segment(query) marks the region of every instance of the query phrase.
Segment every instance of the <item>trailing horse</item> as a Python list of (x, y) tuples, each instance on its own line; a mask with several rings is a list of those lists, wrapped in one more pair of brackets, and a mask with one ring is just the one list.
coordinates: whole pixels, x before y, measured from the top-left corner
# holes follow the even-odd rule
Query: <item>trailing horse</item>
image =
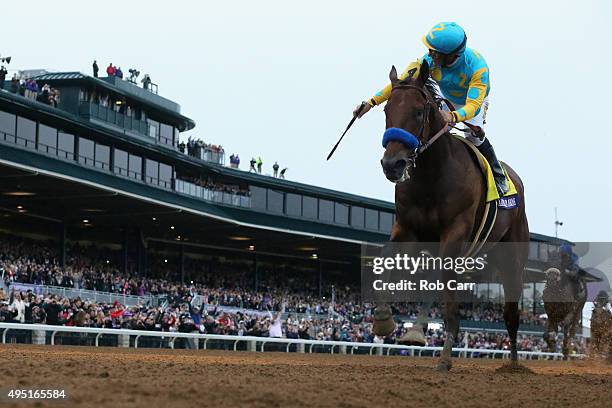
[(572, 277), (565, 270), (564, 264), (558, 268), (550, 268), (546, 270), (547, 281), (543, 293), (544, 307), (548, 318), (544, 335), (544, 339), (548, 345), (549, 351), (555, 352), (555, 339), (553, 334), (557, 332), (560, 324), (563, 329), (563, 341), (562, 352), (565, 360), (569, 355), (569, 345), (574, 336), (582, 314), (582, 310), (585, 304), (587, 295), (586, 284), (579, 276)]
[[(416, 143), (404, 140), (400, 137), (387, 137), (384, 155), (381, 161), (385, 177), (396, 184), (395, 191), (396, 219), (391, 235), (392, 242), (437, 243), (439, 257), (459, 257), (465, 255), (465, 245), (476, 236), (486, 207), (487, 185), (478, 162), (466, 144), (450, 134), (440, 112), (430, 80), (428, 63), (423, 62), (418, 77), (399, 81), (394, 66), (389, 74), (393, 90), (385, 108), (387, 134), (410, 134)], [(518, 199), (516, 208), (499, 211), (488, 238), (486, 248), (488, 267), (497, 269), (504, 288), (505, 298), (504, 319), (511, 341), (511, 358), (513, 366), (518, 364), (517, 333), (519, 325), (518, 301), (522, 292), (524, 266), (527, 259), (529, 234), (524, 205), (524, 189), (519, 176), (506, 164), (506, 171), (516, 187)], [(446, 289), (443, 294), (446, 339), (438, 366), (438, 370), (450, 370), (453, 343), (458, 336), (459, 326), (458, 304), (454, 292)], [(388, 305), (381, 305), (375, 313), (375, 333), (387, 336), (389, 327), (393, 324)], [(442, 271), (443, 280), (455, 278), (454, 271)], [(412, 329), (424, 330), (417, 324)], [(509, 243), (502, 246), (500, 242)]]
[(607, 360), (612, 363), (612, 313), (602, 308), (598, 308), (593, 311), (591, 319), (591, 334), (593, 350), (596, 353), (607, 354)]

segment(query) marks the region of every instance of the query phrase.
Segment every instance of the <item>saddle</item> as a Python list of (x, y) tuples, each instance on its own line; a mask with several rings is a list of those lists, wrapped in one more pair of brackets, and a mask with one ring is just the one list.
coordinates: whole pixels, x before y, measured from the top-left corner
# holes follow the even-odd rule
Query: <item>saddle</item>
[[(480, 166), (483, 176), (486, 180), (487, 188), (486, 203), (501, 199), (502, 198), (511, 197), (517, 195), (518, 193), (514, 184), (504, 168), (504, 172), (506, 175), (506, 182), (508, 183), (509, 189), (507, 193), (502, 197), (499, 196), (492, 170), (490, 165), (486, 159), (471, 142), (459, 135), (455, 134), (450, 134), (460, 140), (468, 146), (470, 151), (474, 154)], [(506, 208), (504, 205), (502, 208)]]

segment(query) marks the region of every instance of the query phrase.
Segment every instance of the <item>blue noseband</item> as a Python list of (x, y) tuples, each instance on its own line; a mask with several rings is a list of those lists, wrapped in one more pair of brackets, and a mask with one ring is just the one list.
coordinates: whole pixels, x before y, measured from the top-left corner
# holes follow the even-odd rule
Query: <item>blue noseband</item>
[(387, 144), (392, 141), (397, 141), (402, 143), (411, 150), (415, 150), (419, 147), (420, 143), (417, 137), (411, 133), (403, 129), (399, 128), (389, 128), (385, 130), (383, 135), (382, 146), (386, 149)]

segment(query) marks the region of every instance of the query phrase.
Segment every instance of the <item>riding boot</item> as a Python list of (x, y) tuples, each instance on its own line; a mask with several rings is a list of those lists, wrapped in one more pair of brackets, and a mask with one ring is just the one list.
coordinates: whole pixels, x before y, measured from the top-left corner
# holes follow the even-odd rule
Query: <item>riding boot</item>
[(506, 175), (500, 163), (497, 158), (495, 153), (493, 147), (486, 137), (485, 140), (476, 148), (481, 152), (488, 162), (491, 167), (496, 184), (500, 197), (502, 197), (508, 192), (509, 188), (508, 184), (506, 180)]

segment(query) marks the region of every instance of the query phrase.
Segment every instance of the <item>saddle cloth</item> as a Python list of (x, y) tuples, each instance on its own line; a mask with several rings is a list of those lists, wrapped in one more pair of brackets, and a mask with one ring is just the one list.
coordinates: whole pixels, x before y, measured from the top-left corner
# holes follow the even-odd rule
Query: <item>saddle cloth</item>
[[(463, 137), (456, 134), (451, 135), (465, 143), (476, 157), (477, 158), (484, 176), (486, 177), (487, 189), (486, 202), (490, 202), (500, 199), (491, 167), (486, 159), (473, 144)], [(518, 194), (515, 185), (506, 172), (504, 167), (504, 171), (506, 174), (506, 178), (509, 188), (508, 192), (503, 197), (508, 197)]]

